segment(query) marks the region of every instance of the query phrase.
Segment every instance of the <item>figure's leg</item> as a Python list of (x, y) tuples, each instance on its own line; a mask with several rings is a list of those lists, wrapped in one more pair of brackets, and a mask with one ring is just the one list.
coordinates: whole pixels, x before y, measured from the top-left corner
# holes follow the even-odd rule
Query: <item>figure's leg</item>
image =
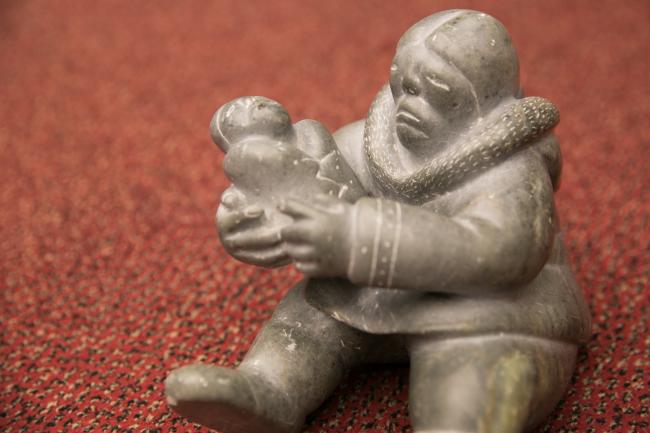
[(411, 358), (410, 399), (410, 413), (415, 433), (521, 433), (535, 427), (551, 412), (562, 396), (570, 380), (574, 368), (577, 348), (572, 344), (532, 337), (503, 335), (446, 338), (442, 337), (417, 337), (408, 341)]
[(292, 290), (279, 305), (270, 321), (262, 329), (242, 363), (236, 370), (204, 365), (192, 365), (178, 369), (171, 373), (166, 382), (166, 391), (170, 405), (177, 411), (196, 422), (227, 433), (285, 433), (299, 430), (307, 414), (319, 406), (334, 390), (345, 373), (355, 364), (363, 360), (370, 336), (333, 319), (328, 315), (310, 306), (304, 299), (302, 283)]

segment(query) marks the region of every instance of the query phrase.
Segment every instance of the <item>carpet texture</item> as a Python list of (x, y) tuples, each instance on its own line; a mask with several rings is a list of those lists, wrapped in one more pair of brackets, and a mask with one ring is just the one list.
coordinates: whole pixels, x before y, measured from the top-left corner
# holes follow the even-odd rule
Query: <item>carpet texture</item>
[[(220, 193), (228, 185), (221, 168), (222, 156), (209, 139), (208, 124), (214, 109), (238, 95), (259, 94), (281, 101), (295, 119), (316, 118), (333, 130), (364, 115), (377, 90), (386, 79), (394, 47), (400, 35), (416, 20), (441, 9), (461, 7), (485, 10), (506, 24), (519, 50), (526, 94), (547, 97), (559, 106), (563, 118), (557, 132), (564, 150), (565, 171), (557, 202), (574, 269), (588, 297), (594, 320), (593, 337), (582, 351), (570, 391), (541, 432), (649, 432), (650, 337), (648, 333), (650, 288), (650, 82), (650, 3), (646, 1), (411, 1), (407, 2), (285, 1), (106, 2), (5, 0), (0, 3), (0, 430), (4, 432), (148, 431), (157, 432), (206, 431), (173, 414), (163, 401), (163, 379), (172, 368), (196, 361), (235, 366), (283, 294), (300, 275), (290, 268), (268, 271), (244, 265), (230, 258), (218, 242), (213, 220)], [(352, 375), (308, 422), (306, 432), (409, 432), (407, 367), (372, 367)]]

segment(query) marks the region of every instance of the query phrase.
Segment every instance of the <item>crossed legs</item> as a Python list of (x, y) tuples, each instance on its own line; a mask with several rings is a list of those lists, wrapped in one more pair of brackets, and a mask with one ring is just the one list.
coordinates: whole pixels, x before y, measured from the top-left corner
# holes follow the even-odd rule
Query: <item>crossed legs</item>
[[(361, 363), (404, 359), (402, 337), (370, 335), (349, 327), (308, 304), (304, 299), (303, 286), (298, 284), (282, 301), (271, 319), (260, 332), (244, 360), (236, 370), (198, 364), (180, 368), (171, 373), (166, 382), (167, 401), (175, 410), (193, 421), (227, 433), (292, 433), (300, 431), (306, 415), (316, 409), (335, 389), (348, 370)], [(555, 407), (569, 382), (576, 358), (576, 345), (538, 338), (505, 334), (465, 337), (437, 336), (411, 336), (405, 338), (411, 362), (410, 397), (410, 414), (415, 433), (521, 433), (535, 426)]]

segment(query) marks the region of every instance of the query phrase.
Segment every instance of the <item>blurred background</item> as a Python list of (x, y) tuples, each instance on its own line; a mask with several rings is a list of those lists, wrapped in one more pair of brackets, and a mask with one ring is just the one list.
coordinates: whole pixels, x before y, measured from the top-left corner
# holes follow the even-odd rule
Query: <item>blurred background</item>
[[(0, 0), (0, 431), (39, 431), (185, 431), (192, 426), (166, 408), (162, 382), (171, 368), (197, 361), (233, 366), (241, 359), (257, 331), (298, 275), (291, 267), (268, 271), (237, 263), (220, 247), (213, 221), (219, 197), (227, 183), (221, 168), (222, 154), (211, 142), (208, 131), (210, 117), (220, 105), (240, 95), (263, 95), (284, 103), (294, 120), (313, 117), (333, 130), (364, 116), (377, 90), (386, 81), (396, 41), (409, 26), (429, 14), (449, 8), (476, 8), (499, 18), (510, 31), (520, 55), (525, 94), (547, 97), (558, 105), (563, 118), (557, 132), (563, 146), (565, 169), (557, 203), (576, 276), (587, 294), (594, 319), (593, 338), (581, 352), (578, 368), (566, 398), (540, 432), (649, 432), (650, 338), (649, 332), (650, 220), (650, 85), (650, 1), (448, 1), (95, 1)], [(411, 432), (407, 411), (408, 369), (373, 367), (353, 374), (307, 424), (306, 432)]]

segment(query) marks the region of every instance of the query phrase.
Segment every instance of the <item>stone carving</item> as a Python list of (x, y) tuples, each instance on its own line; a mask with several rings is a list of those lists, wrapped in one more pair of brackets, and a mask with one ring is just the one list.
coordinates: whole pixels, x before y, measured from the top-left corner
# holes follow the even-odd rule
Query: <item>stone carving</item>
[(590, 334), (589, 312), (568, 264), (559, 230), (553, 195), (559, 185), (561, 158), (559, 145), (551, 130), (560, 121), (556, 106), (541, 97), (524, 97), (520, 87), (518, 59), (507, 30), (495, 19), (478, 11), (450, 10), (427, 17), (410, 28), (399, 41), (387, 84), (379, 91), (365, 120), (355, 122), (330, 135), (320, 123), (307, 120), (293, 124), (286, 110), (276, 102), (260, 97), (244, 97), (228, 103), (216, 113), (211, 126), (212, 137), (225, 153), (224, 170), (233, 184), (224, 194), (216, 217), (221, 239), (228, 252), (244, 262), (270, 267), (293, 263), (306, 277), (285, 296), (237, 369), (197, 364), (179, 368), (167, 377), (166, 392), (170, 406), (193, 421), (227, 433), (287, 433), (300, 431), (306, 417), (327, 398), (350, 369), (370, 362), (410, 362), (410, 413), (414, 432), (525, 432), (540, 424), (561, 398), (575, 366), (577, 348)]

